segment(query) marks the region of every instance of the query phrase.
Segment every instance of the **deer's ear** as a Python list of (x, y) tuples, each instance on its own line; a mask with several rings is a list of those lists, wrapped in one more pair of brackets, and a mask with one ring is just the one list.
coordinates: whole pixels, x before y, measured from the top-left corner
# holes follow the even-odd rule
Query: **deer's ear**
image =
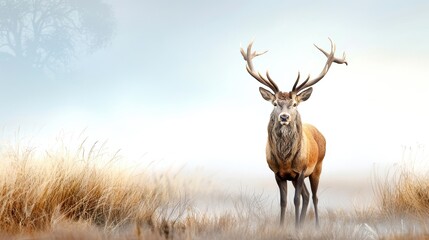
[(311, 87), (301, 92), (297, 95), (297, 101), (299, 102), (306, 101), (311, 95), (313, 90)]
[(273, 102), (275, 99), (275, 95), (269, 91), (261, 87), (259, 87), (259, 91), (260, 91), (262, 97), (267, 101)]

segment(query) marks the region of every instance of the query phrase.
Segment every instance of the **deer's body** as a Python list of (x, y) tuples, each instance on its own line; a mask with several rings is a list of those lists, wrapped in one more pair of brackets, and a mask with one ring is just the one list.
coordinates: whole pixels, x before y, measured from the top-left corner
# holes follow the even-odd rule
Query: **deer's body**
[(268, 129), (269, 135), (266, 148), (266, 156), (269, 167), (279, 178), (291, 181), (296, 179), (299, 173), (305, 168), (304, 174), (305, 178), (311, 175), (317, 166), (321, 170), (323, 159), (325, 155), (326, 143), (324, 136), (312, 125), (308, 124), (304, 124), (287, 129), (275, 128), (271, 120)]
[[(300, 76), (298, 72), (298, 77), (290, 92), (284, 92), (280, 91), (276, 83), (272, 80), (267, 71), (266, 78), (254, 69), (252, 59), (265, 53), (257, 53), (251, 51), (252, 43), (248, 46), (246, 53), (242, 48), (241, 52), (247, 63), (246, 67), (249, 74), (261, 83), (270, 88), (270, 91), (260, 86), (259, 90), (263, 98), (273, 104), (274, 108), (271, 114), (268, 126), (268, 139), (266, 147), (266, 158), (270, 169), (274, 172), (276, 181), (279, 187), (280, 193), (280, 204), (281, 208), (280, 217), (280, 222), (283, 223), (285, 214), (287, 194), (287, 181), (291, 181), (295, 188), (294, 204), (295, 206), (295, 222), (297, 227), (304, 221), (309, 201), (309, 192), (304, 182), (305, 177), (309, 177), (312, 194), (312, 198), (315, 212), (316, 225), (319, 225), (318, 214), (318, 200), (317, 193), (322, 166), (326, 148), (326, 142), (324, 136), (312, 125), (302, 123), (297, 107), (302, 102), (306, 101), (311, 95), (313, 89), (312, 86), (322, 79), (328, 71), (332, 63), (346, 64), (345, 55), (340, 59), (334, 57), (335, 47), (331, 40), (331, 52), (328, 53), (316, 46), (327, 58), (325, 66), (320, 74), (315, 78), (310, 80), (310, 75), (305, 81), (298, 85)], [(299, 210), (301, 202), (301, 195), (303, 202), (301, 212)]]

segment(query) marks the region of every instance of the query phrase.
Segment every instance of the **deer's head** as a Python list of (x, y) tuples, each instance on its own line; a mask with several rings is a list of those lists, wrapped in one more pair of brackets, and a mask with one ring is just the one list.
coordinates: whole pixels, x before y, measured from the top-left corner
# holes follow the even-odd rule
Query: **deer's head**
[(246, 51), (241, 47), (241, 53), (244, 59), (247, 63), (246, 68), (251, 76), (270, 89), (270, 91), (260, 86), (259, 90), (263, 98), (273, 104), (274, 108), (271, 114), (272, 117), (276, 118), (279, 124), (284, 125), (288, 125), (297, 118), (298, 113), (297, 108), (300, 103), (307, 100), (311, 96), (312, 90), (312, 86), (322, 79), (328, 71), (332, 63), (343, 64), (347, 64), (344, 53), (342, 59), (335, 58), (335, 46), (330, 38), (331, 52), (329, 53), (315, 45), (327, 58), (326, 63), (321, 73), (315, 78), (311, 80), (309, 75), (306, 80), (299, 84), (300, 74), (298, 71), (298, 76), (291, 90), (286, 92), (280, 91), (277, 85), (271, 78), (267, 70), (265, 77), (254, 69), (252, 59), (265, 53), (267, 51), (260, 53), (252, 52), (252, 48), (253, 42), (249, 44)]

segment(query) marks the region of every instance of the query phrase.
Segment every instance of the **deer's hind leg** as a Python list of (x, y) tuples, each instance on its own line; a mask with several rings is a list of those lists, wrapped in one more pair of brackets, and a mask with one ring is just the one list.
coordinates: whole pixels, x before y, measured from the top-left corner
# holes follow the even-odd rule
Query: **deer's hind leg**
[(309, 177), (312, 194), (312, 197), (314, 208), (316, 222), (316, 226), (319, 227), (319, 223), (318, 206), (318, 198), (317, 194), (319, 182), (321, 171), (321, 165), (320, 163), (320, 167), (318, 163), (318, 165), (315, 170)]

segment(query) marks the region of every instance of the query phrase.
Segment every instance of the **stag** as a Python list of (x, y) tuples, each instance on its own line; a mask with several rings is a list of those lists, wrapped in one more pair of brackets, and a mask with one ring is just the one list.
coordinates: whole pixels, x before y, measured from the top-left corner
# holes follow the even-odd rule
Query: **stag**
[[(295, 209), (295, 224), (298, 228), (305, 220), (309, 199), (309, 192), (304, 182), (304, 178), (309, 178), (312, 194), (316, 225), (319, 226), (318, 205), (318, 200), (317, 193), (326, 147), (326, 140), (320, 131), (312, 125), (302, 123), (300, 115), (297, 108), (300, 103), (309, 99), (313, 90), (312, 86), (321, 80), (327, 73), (330, 68), (332, 63), (343, 64), (347, 64), (344, 53), (341, 59), (334, 57), (336, 47), (330, 38), (331, 50), (329, 53), (315, 45), (327, 58), (324, 68), (318, 76), (310, 80), (310, 75), (300, 84), (300, 72), (290, 92), (281, 92), (277, 85), (272, 79), (267, 71), (265, 76), (255, 70), (252, 62), (253, 58), (262, 55), (268, 51), (257, 53), (256, 51), (252, 52), (253, 41), (249, 44), (246, 51), (241, 47), (241, 53), (246, 63), (246, 68), (249, 74), (258, 81), (270, 89), (270, 91), (262, 87), (258, 88), (264, 100), (271, 102), (274, 107), (272, 111), (268, 125), (268, 139), (266, 147), (266, 158), (269, 168), (274, 172), (276, 181), (280, 191), (280, 224), (283, 225), (287, 203), (287, 181), (291, 181), (295, 189), (294, 201)], [(301, 197), (302, 195), (303, 205), (302, 203), (301, 213), (299, 212)]]

